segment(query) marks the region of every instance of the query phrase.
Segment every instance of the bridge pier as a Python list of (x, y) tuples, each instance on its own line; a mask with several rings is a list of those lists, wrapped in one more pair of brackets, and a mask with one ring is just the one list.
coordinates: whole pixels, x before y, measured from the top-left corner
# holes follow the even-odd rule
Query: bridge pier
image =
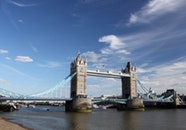
[(75, 98), (71, 101), (67, 101), (66, 104), (65, 108), (66, 112), (92, 112), (92, 110), (91, 99), (87, 98), (83, 98), (77, 97), (79, 98)]
[(144, 106), (143, 101), (142, 99), (130, 99), (126, 101), (126, 104), (117, 104), (117, 109), (120, 110), (144, 110)]
[(131, 99), (127, 101), (127, 109), (144, 109), (144, 107), (143, 100), (141, 99)]

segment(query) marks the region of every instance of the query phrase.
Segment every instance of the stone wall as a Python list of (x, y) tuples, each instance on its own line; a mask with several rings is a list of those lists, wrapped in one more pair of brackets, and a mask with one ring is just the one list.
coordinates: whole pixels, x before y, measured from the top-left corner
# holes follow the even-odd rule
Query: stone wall
[(144, 108), (143, 100), (141, 99), (130, 99), (132, 100), (128, 100), (127, 103), (127, 108), (130, 109), (139, 109)]
[(71, 101), (67, 101), (66, 103), (66, 107), (65, 105), (66, 109), (64, 109), (68, 112), (69, 111), (70, 112), (74, 111), (72, 112), (91, 112), (92, 110), (91, 99), (87, 98), (75, 98)]

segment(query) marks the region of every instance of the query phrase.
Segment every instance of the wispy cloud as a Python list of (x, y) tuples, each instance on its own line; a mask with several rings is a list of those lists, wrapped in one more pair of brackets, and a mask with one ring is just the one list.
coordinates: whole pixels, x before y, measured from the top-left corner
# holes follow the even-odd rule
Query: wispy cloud
[[(169, 32), (173, 30), (173, 28), (169, 28), (165, 27), (166, 28), (161, 27), (163, 28), (158, 28), (151, 30), (144, 31), (138, 32), (133, 33), (121, 36), (117, 36), (121, 39), (120, 40), (125, 42), (126, 43), (126, 47), (131, 50), (137, 50), (135, 49), (143, 47), (147, 45), (154, 44), (154, 42), (156, 42), (166, 40), (172, 39), (176, 37), (176, 36), (179, 37), (182, 35), (174, 35), (178, 33), (179, 32), (172, 32), (171, 34), (167, 32)], [(180, 30), (180, 33), (184, 33), (185, 32), (184, 30)]]
[[(106, 65), (107, 64), (111, 66), (109, 67), (115, 67), (110, 65), (114, 64), (118, 65), (116, 64), (121, 65), (121, 62), (125, 62), (131, 58), (136, 62), (145, 62), (147, 63), (143, 63), (143, 65), (139, 67), (138, 72), (141, 73), (145, 73), (150, 75), (152, 77), (152, 73), (155, 78), (154, 80), (158, 80), (157, 77), (159, 76), (158, 71), (165, 73), (158, 68), (167, 68), (171, 63), (173, 64), (179, 61), (177, 61), (169, 63), (170, 58), (167, 58), (167, 53), (168, 53), (166, 50), (164, 54), (158, 52), (170, 47), (173, 49), (176, 49), (176, 46), (181, 45), (185, 46), (184, 45), (183, 41), (179, 43), (178, 40), (183, 39), (186, 35), (186, 30), (183, 28), (177, 28), (177, 26), (172, 26), (168, 25), (160, 28), (158, 28), (151, 30), (135, 32), (127, 35), (123, 35), (117, 36), (115, 35), (120, 43), (122, 43), (116, 50), (112, 49), (111, 50), (110, 44), (106, 43), (107, 47), (103, 48), (100, 49), (101, 54), (96, 54), (100, 56), (99, 57), (98, 62), (93, 64), (92, 67), (99, 68), (103, 69), (102, 65)], [(154, 63), (158, 64), (162, 64), (165, 66), (160, 66), (160, 65), (154, 68), (152, 66), (151, 69), (144, 69), (150, 65), (154, 64)], [(154, 59), (152, 58), (157, 58), (157, 57), (161, 58), (164, 57), (164, 61), (153, 61)], [(108, 58), (106, 60), (100, 64), (99, 59), (103, 58), (104, 57)], [(149, 79), (149, 84), (156, 84), (158, 83)], [(166, 78), (171, 77), (172, 73), (167, 73)], [(181, 56), (185, 52), (180, 52), (178, 49), (177, 56), (179, 51), (180, 55)], [(147, 58), (151, 60), (151, 63), (147, 62)], [(131, 51), (130, 55), (126, 54)], [(171, 43), (173, 42), (172, 41), (176, 40), (176, 42)], [(171, 52), (170, 52), (169, 56), (173, 53)], [(160, 81), (158, 81), (159, 86), (160, 85)], [(109, 61), (113, 61), (110, 64)], [(107, 69), (109, 69), (108, 67), (107, 65)], [(182, 72), (184, 68), (180, 68), (183, 69)], [(109, 34), (108, 37), (110, 36)], [(161, 47), (164, 46), (163, 48)], [(127, 52), (124, 51), (126, 50)], [(170, 59), (173, 60), (175, 59)], [(185, 68), (186, 70), (186, 65)], [(110, 68), (113, 69), (115, 68)], [(164, 82), (163, 80), (162, 83)]]
[(82, 57), (85, 59), (87, 59), (88, 63), (91, 63), (91, 66), (90, 64), (88, 69), (103, 69), (106, 65), (106, 63), (108, 59), (107, 57), (101, 54), (99, 54), (93, 51), (88, 51), (83, 53), (82, 52)]
[[(114, 61), (114, 63), (119, 65), (119, 63), (121, 67), (121, 62), (123, 62), (129, 60), (131, 61), (131, 59), (136, 62), (142, 62), (148, 59), (150, 60), (152, 64), (156, 62), (158, 63), (162, 62), (166, 62), (172, 58), (167, 58), (167, 56), (171, 56), (173, 51), (177, 51), (177, 57), (182, 56), (180, 55), (186, 54), (182, 51), (180, 51), (180, 46), (185, 47), (185, 44), (186, 30), (184, 26), (186, 18), (183, 13), (178, 16), (179, 15), (172, 15), (170, 16), (172, 20), (165, 24), (159, 25), (154, 25), (149, 27), (144, 30), (133, 31), (132, 33), (128, 33), (121, 35), (116, 35), (112, 34), (103, 36), (98, 39), (98, 42), (104, 43), (105, 47), (100, 48), (99, 53), (94, 52), (95, 54), (93, 55), (97, 56), (98, 54), (99, 58), (94, 58), (97, 60), (97, 64), (95, 61), (94, 64), (96, 66), (100, 66), (104, 64), (106, 64), (111, 65)], [(165, 60), (161, 61), (153, 61), (156, 57), (156, 60), (159, 58)], [(101, 63), (99, 61), (103, 58), (107, 59), (105, 61)], [(171, 51), (167, 51), (167, 49), (171, 50)], [(112, 63), (107, 62), (112, 61)], [(166, 52), (167, 53), (162, 53), (162, 52)]]
[(9, 57), (5, 57), (6, 60), (11, 60), (11, 58)]
[(83, 52), (82, 57), (86, 57), (84, 58), (88, 59), (89, 62), (98, 62), (98, 61), (100, 57), (100, 55), (95, 53), (96, 52), (90, 51), (84, 53)]
[(24, 76), (26, 76), (28, 75), (20, 71), (15, 68), (5, 64), (1, 63), (0, 62), (0, 66), (7, 69), (12, 71), (16, 73), (17, 74)]
[(8, 53), (8, 50), (0, 49), (0, 54), (3, 54)]
[(0, 78), (0, 83), (7, 83), (8, 81), (4, 79)]
[(33, 3), (21, 3), (17, 2), (14, 0), (10, 0), (8, 1), (11, 5), (12, 4), (19, 7), (28, 7), (37, 6), (39, 4)]
[(21, 19), (19, 19), (18, 22), (22, 24), (24, 24), (24, 21)]
[(61, 66), (62, 64), (62, 63), (54, 61), (45, 61), (47, 62), (40, 64), (42, 63), (38, 63), (38, 66), (41, 67), (52, 68), (56, 68)]
[[(159, 50), (166, 49), (161, 47), (166, 45), (166, 46), (170, 47), (170, 46), (175, 48), (173, 44), (180, 44), (182, 43), (178, 41), (185, 38), (186, 34), (186, 32), (185, 27), (178, 27), (183, 24), (181, 24), (183, 20), (182, 21), (178, 21), (162, 26), (143, 31), (134, 32), (129, 34), (119, 35), (120, 36), (115, 35), (113, 36), (118, 38), (114, 41), (110, 36), (112, 35), (104, 36), (105, 37), (103, 38), (108, 37), (108, 39), (103, 41), (107, 42), (108, 46), (104, 48), (101, 48), (100, 50), (102, 54), (110, 54), (114, 55), (123, 54), (123, 58), (125, 56), (129, 57), (131, 56), (127, 54), (133, 54), (133, 56), (136, 55), (136, 59), (140, 59), (150, 55), (151, 54), (157, 52), (157, 50)], [(144, 53), (140, 53), (139, 55), (139, 51), (144, 51)], [(173, 40), (176, 40), (176, 42), (173, 42)], [(119, 41), (119, 43), (115, 42), (118, 41)], [(113, 48), (117, 48), (118, 49), (113, 49)], [(181, 44), (183, 45), (185, 44), (183, 43)], [(179, 22), (180, 24), (180, 25), (178, 24)], [(146, 48), (150, 47), (149, 48), (149, 49)], [(157, 53), (156, 57), (158, 55)], [(110, 47), (113, 46), (115, 47)]]
[(139, 78), (146, 87), (150, 87), (157, 91), (157, 92), (161, 92), (164, 91), (169, 88), (173, 88), (180, 93), (182, 93), (186, 91), (185, 85), (186, 83), (186, 57), (182, 57), (175, 60), (162, 64), (155, 66), (150, 67), (146, 66), (140, 68), (139, 66), (138, 70)]
[(28, 56), (17, 56), (15, 60), (21, 62), (33, 62), (33, 59)]
[(118, 79), (111, 78), (107, 78), (95, 77), (89, 76), (87, 79), (87, 94), (90, 95), (95, 96), (99, 96), (105, 94), (105, 93), (109, 95), (121, 95), (121, 81)]
[(153, 20), (157, 19), (159, 17), (171, 12), (174, 12), (178, 10), (184, 6), (185, 4), (186, 6), (185, 0), (151, 0), (138, 11), (136, 12), (131, 14), (129, 20), (128, 25), (138, 23), (148, 23), (152, 21)]
[(32, 44), (30, 45), (31, 49), (35, 52), (38, 52), (38, 49), (34, 46)]

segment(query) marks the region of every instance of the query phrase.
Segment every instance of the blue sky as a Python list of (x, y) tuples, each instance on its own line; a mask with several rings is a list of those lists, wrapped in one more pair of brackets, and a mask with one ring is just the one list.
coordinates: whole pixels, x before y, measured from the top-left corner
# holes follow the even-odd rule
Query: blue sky
[[(93, 0), (4, 0), (0, 0), (0, 88), (20, 93), (31, 94), (51, 88), (66, 77), (70, 72), (70, 63), (77, 55), (79, 50), (82, 56), (88, 60), (88, 69), (95, 70), (99, 69), (104, 71), (111, 70), (115, 72), (120, 72), (121, 68), (126, 66), (127, 61), (131, 61), (132, 64), (138, 68), (138, 78), (146, 87), (150, 87), (158, 93), (164, 92), (167, 88), (174, 88), (180, 93), (186, 93), (186, 22), (186, 4), (185, 0)], [(112, 94), (121, 94), (121, 85), (120, 80), (94, 77), (88, 77), (87, 86), (87, 92), (89, 95)]]

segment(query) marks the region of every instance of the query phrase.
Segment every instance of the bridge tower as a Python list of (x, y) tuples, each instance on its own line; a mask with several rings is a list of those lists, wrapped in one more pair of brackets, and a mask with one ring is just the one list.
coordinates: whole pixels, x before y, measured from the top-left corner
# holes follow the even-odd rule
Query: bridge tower
[(74, 76), (71, 80), (71, 90), (70, 95), (72, 99), (72, 101), (66, 102), (66, 111), (70, 111), (87, 112), (91, 112), (91, 99), (87, 98), (86, 90), (86, 86), (87, 70), (87, 61), (81, 58), (81, 56), (79, 52), (75, 60), (71, 62), (71, 64), (70, 73), (72, 74), (76, 72), (76, 76)]
[(127, 102), (126, 106), (120, 106), (120, 109), (139, 109), (144, 108), (143, 100), (139, 99), (138, 100), (137, 85), (137, 74), (136, 70), (137, 71), (136, 67), (132, 66), (130, 62), (128, 62), (126, 66), (126, 68), (121, 70), (122, 73), (127, 73), (131, 76), (129, 77), (123, 77), (121, 78), (122, 86), (122, 98), (124, 99), (128, 99)]
[(136, 67), (130, 65), (132, 64), (129, 62), (128, 61), (126, 68), (121, 70), (123, 72), (121, 73), (126, 73), (130, 74), (130, 77), (123, 77), (121, 78), (122, 84), (122, 98), (127, 99), (131, 98), (129, 99), (137, 98), (138, 94), (137, 96), (137, 80)]
[(74, 98), (80, 95), (82, 96), (86, 96), (86, 83), (87, 71), (86, 73), (87, 69), (87, 61), (82, 59), (80, 53), (77, 54), (79, 55), (75, 58), (77, 59), (72, 62), (71, 63), (71, 73), (72, 75), (75, 71), (76, 72), (76, 76), (71, 80), (71, 98)]

